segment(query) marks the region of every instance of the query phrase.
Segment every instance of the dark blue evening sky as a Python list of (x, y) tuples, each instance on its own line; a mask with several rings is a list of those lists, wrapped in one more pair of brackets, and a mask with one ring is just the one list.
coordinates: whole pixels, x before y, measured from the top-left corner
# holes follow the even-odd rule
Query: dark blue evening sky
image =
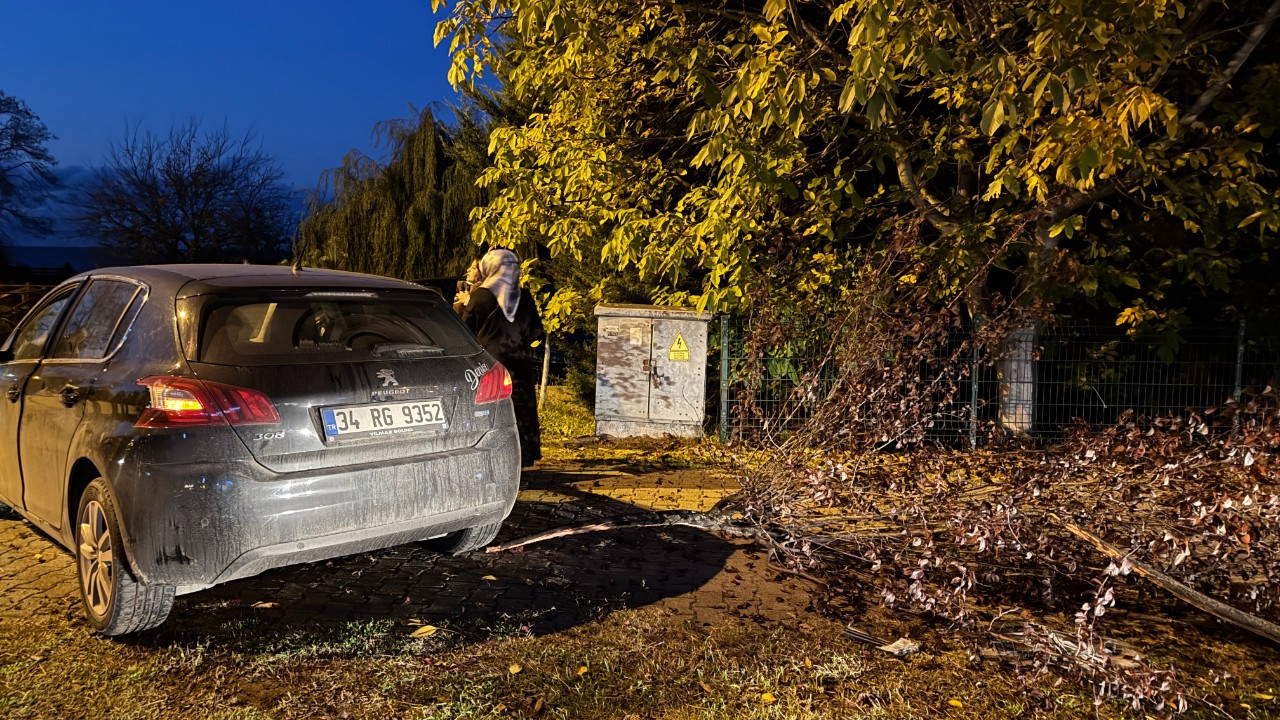
[(431, 44), (435, 21), (428, 0), (256, 0), (0, 0), (0, 89), (25, 101), (59, 138), (50, 148), (63, 166), (98, 164), (109, 142), (122, 137), (127, 124), (160, 133), (193, 117), (214, 128), (225, 123), (235, 134), (255, 130), (265, 150), (280, 159), (288, 184), (312, 188), (322, 170), (335, 166), (352, 147), (372, 153), (371, 131), (377, 120), (408, 116), (410, 103), (420, 108), (456, 98), (446, 79), (447, 53)]

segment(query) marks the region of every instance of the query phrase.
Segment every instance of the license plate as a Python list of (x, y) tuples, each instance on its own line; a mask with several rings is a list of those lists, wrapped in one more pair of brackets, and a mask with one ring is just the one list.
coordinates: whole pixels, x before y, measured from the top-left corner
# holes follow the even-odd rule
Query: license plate
[(446, 424), (443, 402), (438, 398), (420, 400), (333, 407), (321, 409), (321, 413), (326, 439), (330, 441), (357, 436), (363, 437), (400, 434), (422, 429), (441, 428)]

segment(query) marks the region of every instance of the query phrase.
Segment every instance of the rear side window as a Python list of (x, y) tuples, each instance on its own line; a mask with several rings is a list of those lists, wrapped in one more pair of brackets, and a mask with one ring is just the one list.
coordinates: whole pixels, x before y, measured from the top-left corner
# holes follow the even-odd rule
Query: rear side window
[(425, 293), (413, 293), (414, 297), (345, 297), (356, 293), (314, 293), (273, 297), (218, 297), (206, 306), (198, 353), (200, 362), (233, 365), (268, 365), (298, 363), (345, 362), (474, 354), (478, 349), (468, 331), (443, 301)]
[(140, 305), (141, 288), (130, 283), (99, 279), (92, 282), (80, 299), (63, 327), (51, 357), (65, 359), (98, 359), (109, 355), (119, 342), (136, 312), (136, 305)]

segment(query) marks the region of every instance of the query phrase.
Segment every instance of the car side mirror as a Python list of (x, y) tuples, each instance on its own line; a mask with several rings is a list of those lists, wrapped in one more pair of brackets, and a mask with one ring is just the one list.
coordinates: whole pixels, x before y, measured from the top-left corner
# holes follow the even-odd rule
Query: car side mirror
[(0, 349), (0, 364), (6, 363), (10, 362), (13, 358), (14, 354), (11, 349)]

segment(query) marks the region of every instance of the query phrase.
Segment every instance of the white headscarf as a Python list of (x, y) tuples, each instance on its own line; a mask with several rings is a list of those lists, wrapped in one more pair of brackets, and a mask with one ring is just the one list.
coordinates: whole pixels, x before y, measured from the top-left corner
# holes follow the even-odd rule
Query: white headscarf
[(479, 261), (480, 286), (489, 289), (494, 295), (508, 321), (514, 321), (520, 298), (520, 287), (519, 283), (520, 263), (519, 258), (512, 251), (500, 248), (488, 251)]

